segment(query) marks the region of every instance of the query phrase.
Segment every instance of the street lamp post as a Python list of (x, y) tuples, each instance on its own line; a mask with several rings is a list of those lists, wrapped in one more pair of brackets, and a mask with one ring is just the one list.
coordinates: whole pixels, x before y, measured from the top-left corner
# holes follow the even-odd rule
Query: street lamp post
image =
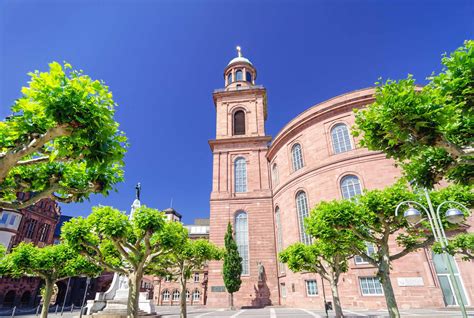
[[(457, 300), (464, 318), (468, 318), (461, 292), (461, 289), (457, 280), (454, 274), (454, 269), (447, 252), (447, 246), (448, 242), (442, 223), (440, 216), (441, 207), (448, 204), (460, 207), (466, 211), (470, 215), (469, 209), (459, 202), (451, 201), (445, 201), (440, 204), (435, 211), (427, 190), (423, 189), (428, 205), (428, 209), (417, 201), (404, 201), (398, 204), (395, 210), (395, 215), (398, 216), (398, 212), (401, 206), (406, 205), (410, 207), (404, 212), (404, 216), (410, 224), (416, 224), (422, 220), (422, 213), (412, 206), (419, 206), (425, 213), (429, 221), (436, 242), (439, 242), (442, 248), (444, 257), (447, 264), (451, 282), (452, 282)], [(462, 211), (457, 208), (452, 207), (447, 210), (445, 214), (447, 221), (453, 224), (458, 224), (463, 221), (465, 217)]]

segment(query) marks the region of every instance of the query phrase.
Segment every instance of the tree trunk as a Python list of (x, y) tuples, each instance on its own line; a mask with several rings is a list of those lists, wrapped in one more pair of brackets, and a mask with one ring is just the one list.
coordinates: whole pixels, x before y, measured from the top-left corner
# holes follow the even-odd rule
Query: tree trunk
[(330, 284), (332, 295), (335, 313), (335, 317), (337, 318), (341, 318), (344, 317), (340, 300), (338, 291), (338, 287), (337, 284), (338, 284), (337, 280), (330, 280)]
[(233, 293), (229, 293), (229, 300), (230, 310), (235, 310), (234, 304), (233, 301)]
[(186, 298), (186, 279), (184, 275), (184, 273), (183, 272), (180, 276), (181, 291), (180, 304), (180, 318), (185, 318), (187, 317)]
[(54, 282), (50, 279), (45, 279), (45, 286), (43, 298), (43, 305), (41, 313), (41, 318), (47, 318), (51, 299), (53, 292)]
[(129, 293), (127, 311), (127, 316), (130, 318), (137, 318), (139, 311), (139, 298), (140, 286), (143, 275), (143, 270), (141, 269), (133, 273), (129, 274), (128, 278), (129, 284)]
[(398, 308), (394, 293), (390, 277), (390, 267), (389, 258), (388, 254), (384, 254), (378, 268), (378, 276), (381, 282), (383, 289), (387, 306), (388, 311), (390, 318), (400, 318), (400, 314)]

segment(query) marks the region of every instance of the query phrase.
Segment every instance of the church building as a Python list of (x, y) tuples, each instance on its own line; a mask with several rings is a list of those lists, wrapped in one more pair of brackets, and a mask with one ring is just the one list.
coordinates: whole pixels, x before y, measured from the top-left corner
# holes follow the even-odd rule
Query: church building
[[(210, 219), (209, 240), (223, 247), (227, 224), (231, 221), (243, 266), (241, 290), (234, 294), (235, 306), (249, 306), (284, 305), (292, 307), (324, 308), (324, 294), (331, 301), (329, 285), (316, 274), (295, 274), (277, 260), (278, 253), (295, 242), (310, 243), (310, 238), (304, 231), (304, 219), (315, 205), (322, 200), (349, 199), (367, 189), (383, 188), (392, 184), (401, 176), (401, 171), (384, 154), (359, 147), (356, 139), (349, 133), (354, 121), (353, 109), (362, 108), (374, 101), (375, 88), (366, 88), (340, 95), (311, 107), (288, 122), (274, 138), (266, 134), (265, 125), (268, 116), (266, 88), (257, 84), (257, 70), (250, 60), (244, 57), (238, 47), (238, 56), (231, 60), (224, 70), (224, 88), (214, 90), (213, 97), (216, 114), (216, 136), (209, 143), (213, 157), (212, 188), (210, 199)], [(394, 261), (391, 279), (400, 309), (415, 308), (438, 308), (457, 304), (443, 259), (428, 248), (412, 253)], [(339, 285), (342, 307), (358, 309), (375, 309), (386, 308), (383, 292), (374, 267), (357, 256), (349, 261), (349, 271), (342, 275)], [(213, 307), (228, 307), (228, 299), (223, 282), (221, 261), (212, 261), (208, 268), (207, 305)], [(457, 278), (461, 284), (466, 305), (474, 301), (469, 295), (474, 295), (474, 272), (472, 263), (451, 259), (455, 265)], [(367, 253), (374, 253), (374, 247), (368, 244)], [(398, 250), (394, 241), (390, 249)]]

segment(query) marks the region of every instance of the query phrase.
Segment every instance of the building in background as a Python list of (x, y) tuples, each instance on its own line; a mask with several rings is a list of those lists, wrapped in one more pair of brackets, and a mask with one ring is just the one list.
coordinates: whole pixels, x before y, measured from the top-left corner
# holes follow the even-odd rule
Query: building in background
[[(238, 56), (230, 61), (224, 70), (224, 88), (214, 90), (213, 97), (216, 113), (216, 138), (209, 141), (213, 157), (212, 190), (210, 200), (210, 241), (222, 247), (228, 221), (233, 225), (236, 243), (243, 261), (242, 284), (240, 290), (234, 294), (234, 304), (240, 306), (285, 305), (295, 307), (324, 308), (323, 287), (326, 295), (332, 295), (329, 288), (316, 274), (295, 274), (277, 260), (277, 253), (297, 241), (310, 245), (311, 240), (304, 230), (304, 218), (308, 216), (310, 209), (322, 200), (349, 199), (367, 189), (383, 188), (392, 184), (401, 176), (400, 170), (382, 153), (360, 148), (350, 131), (354, 121), (353, 109), (363, 108), (374, 101), (375, 88), (362, 89), (338, 96), (311, 107), (288, 122), (273, 139), (264, 131), (268, 113), (266, 88), (256, 84), (257, 71), (254, 65), (238, 51)], [(447, 270), (441, 257), (433, 256), (429, 248), (414, 252), (392, 263), (391, 277), (396, 298), (400, 308), (433, 308), (456, 305), (453, 289), (446, 278)], [(385, 298), (374, 267), (357, 256), (350, 260), (350, 270), (340, 277), (339, 291), (343, 308), (374, 309), (386, 308)], [(222, 275), (222, 260), (209, 263), (209, 288), (207, 305), (215, 307), (228, 307)], [(474, 268), (470, 263), (453, 260), (456, 264), (457, 276), (462, 286), (467, 306), (474, 300)], [(389, 247), (396, 252), (398, 247), (395, 241)], [(368, 244), (367, 253), (374, 253), (374, 247)], [(261, 269), (265, 269), (263, 279), (259, 278)]]

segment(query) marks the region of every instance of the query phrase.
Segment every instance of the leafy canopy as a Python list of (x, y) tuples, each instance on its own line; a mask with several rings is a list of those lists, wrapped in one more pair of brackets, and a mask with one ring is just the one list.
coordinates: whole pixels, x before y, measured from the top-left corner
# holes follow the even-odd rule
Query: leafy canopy
[(429, 83), (423, 87), (416, 86), (411, 75), (399, 81), (389, 80), (376, 88), (375, 103), (362, 110), (356, 110), (356, 124), (352, 134), (361, 137), (360, 144), (372, 150), (383, 151), (388, 157), (395, 158), (409, 180), (415, 180), (417, 185), (430, 188), (444, 178), (456, 183), (472, 184), (474, 176), (473, 132), (474, 128), (474, 40), (469, 40), (449, 56), (442, 57), (443, 70), (439, 75), (428, 77)]
[[(106, 195), (113, 189), (115, 184), (123, 180), (123, 157), (126, 151), (126, 137), (119, 129), (119, 124), (113, 119), (116, 105), (108, 88), (102, 81), (94, 80), (80, 71), (73, 70), (70, 64), (65, 63), (63, 68), (59, 63), (54, 62), (49, 65), (49, 72), (33, 72), (28, 86), (22, 88), (22, 95), (11, 108), (12, 114), (0, 123), (0, 207), (18, 208), (30, 205), (45, 197), (62, 202), (82, 201), (88, 198), (90, 193), (100, 193)], [(31, 193), (27, 200), (21, 201), (17, 199), (17, 192), (26, 192)]]
[[(447, 245), (446, 250), (449, 254), (454, 255), (459, 254), (464, 261), (470, 261), (474, 260), (474, 233), (470, 232), (471, 233), (463, 233), (455, 236), (449, 240)], [(439, 254), (444, 253), (440, 243), (436, 243), (433, 247), (434, 252)]]

